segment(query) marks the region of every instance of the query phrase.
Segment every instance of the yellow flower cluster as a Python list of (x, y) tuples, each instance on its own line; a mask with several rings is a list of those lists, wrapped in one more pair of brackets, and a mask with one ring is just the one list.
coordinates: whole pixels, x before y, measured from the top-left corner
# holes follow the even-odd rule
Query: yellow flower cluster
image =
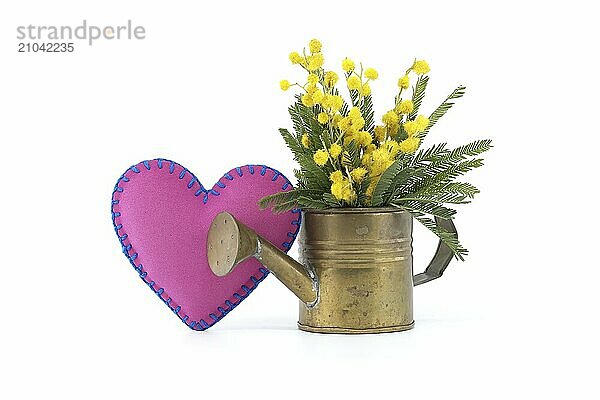
[(342, 108), (343, 104), (343, 99), (342, 97), (338, 95), (326, 94), (323, 99), (324, 100), (320, 103), (323, 108), (331, 113), (334, 113), (338, 111)]
[(310, 140), (308, 136), (308, 134), (303, 134), (301, 138), (301, 144), (306, 148), (308, 148), (310, 145)]
[(396, 112), (399, 114), (408, 114), (412, 112), (414, 108), (414, 104), (413, 104), (412, 100), (402, 100), (396, 108)]
[(324, 84), (328, 87), (333, 87), (337, 82), (339, 78), (337, 74), (333, 71), (328, 71), (325, 73), (324, 80)]
[(423, 60), (416, 60), (413, 64), (412, 68), (411, 68), (416, 74), (421, 75), (428, 73), (430, 70), (430, 68), (427, 62)]
[(353, 107), (348, 113), (346, 117), (341, 118), (338, 124), (338, 127), (343, 134), (343, 141), (345, 146), (347, 146), (353, 141), (360, 146), (365, 147), (372, 143), (372, 136), (368, 131), (362, 130), (365, 125), (365, 120), (361, 114), (359, 107)]
[(364, 74), (366, 78), (372, 80), (376, 80), (378, 77), (378, 73), (375, 69), (371, 68), (369, 68), (365, 70)]
[(355, 65), (353, 61), (351, 59), (347, 58), (345, 58), (342, 62), (342, 69), (346, 72), (348, 73), (353, 71), (355, 69)]
[[(320, 106), (324, 111), (318, 114), (317, 118), (320, 123), (324, 125), (330, 121), (336, 121), (342, 117), (335, 114), (342, 108), (344, 103), (343, 98), (334, 92), (334, 87), (339, 79), (338, 74), (333, 71), (324, 71), (322, 68), (324, 61), (321, 42), (316, 39), (312, 39), (309, 43), (309, 55), (303, 52), (304, 56), (297, 52), (290, 53), (289, 59), (294, 64), (300, 65), (309, 73), (306, 84), (302, 85), (298, 84), (293, 84), (302, 88), (305, 92), (301, 97), (302, 104), (308, 107)], [(286, 90), (292, 85), (286, 80), (281, 80), (280, 84), (281, 90)]]
[(369, 148), (362, 157), (362, 164), (365, 166), (369, 173), (371, 180), (370, 184), (366, 192), (367, 196), (371, 196), (374, 188), (376, 185), (382, 173), (393, 164), (400, 150), (399, 144), (394, 140), (390, 140), (385, 142), (381, 143), (379, 147), (374, 146)]
[(411, 71), (415, 72), (418, 75), (422, 75), (427, 73), (431, 70), (428, 64), (425, 60), (415, 60), (413, 64), (409, 69), (404, 76), (400, 77), (397, 84), (400, 89), (408, 89), (410, 85), (410, 80), (408, 74)]
[(399, 78), (398, 83), (398, 87), (401, 89), (408, 89), (410, 82), (408, 75), (404, 75), (403, 77)]
[[(346, 108), (344, 100), (335, 87), (340, 78), (336, 72), (323, 70), (324, 60), (321, 41), (313, 38), (308, 44), (308, 50), (290, 53), (289, 58), (292, 63), (299, 65), (308, 73), (305, 84), (291, 83), (287, 80), (280, 81), (280, 89), (287, 90), (292, 86), (297, 86), (304, 91), (300, 97), (302, 105), (313, 110), (315, 119), (322, 128), (322, 136), (313, 144), (310, 138), (314, 138), (314, 128), (310, 137), (305, 132), (300, 138), (301, 145), (310, 151), (314, 162), (330, 174), (331, 194), (338, 200), (343, 201), (350, 205), (356, 204), (357, 193), (363, 180), (370, 179), (365, 194), (370, 197), (383, 172), (392, 165), (401, 153), (408, 154), (414, 153), (420, 146), (420, 134), (428, 128), (430, 122), (424, 115), (412, 116), (416, 106), (411, 99), (401, 99), (402, 91), (410, 87), (409, 73), (413, 72), (418, 75), (426, 74), (431, 69), (425, 60), (415, 60), (412, 66), (398, 80), (399, 93), (395, 106), (381, 117), (382, 124), (370, 128), (366, 126), (365, 116), (361, 108), (365, 97), (371, 94), (370, 82), (377, 80), (380, 74), (373, 68), (363, 69), (362, 63), (358, 65), (349, 58), (342, 59), (341, 67), (345, 73), (344, 83), (351, 92), (353, 101), (352, 107)], [(359, 159), (351, 160), (357, 153)]]
[(339, 200), (343, 200), (349, 203), (353, 202), (356, 198), (356, 191), (352, 188), (352, 184), (350, 181), (339, 169), (330, 174), (330, 179), (332, 183), (331, 188), (331, 192), (334, 197)]
[(343, 148), (339, 144), (335, 143), (333, 144), (332, 144), (329, 150), (331, 157), (336, 158), (342, 153)]
[(280, 83), (280, 87), (283, 91), (287, 91), (291, 85), (290, 84), (288, 80), (281, 80)]
[[(374, 127), (375, 139), (380, 143), (384, 142), (388, 138), (395, 139), (399, 131), (402, 116), (408, 114), (413, 111), (414, 106), (411, 100), (405, 100), (400, 102), (396, 108), (385, 113), (382, 117), (382, 121), (384, 125)], [(418, 148), (420, 144), (420, 140), (418, 135), (426, 130), (429, 124), (429, 119), (423, 115), (419, 115), (413, 120), (407, 120), (402, 123), (402, 128), (407, 137), (399, 143), (402, 153), (410, 154), (415, 152)]]
[[(372, 68), (367, 68), (363, 74), (362, 65), (360, 73), (356, 72), (355, 64), (350, 58), (345, 58), (342, 62), (342, 68), (348, 75), (346, 82), (349, 90), (358, 92), (360, 96), (367, 96), (371, 95), (371, 90), (369, 82), (378, 78), (378, 72)], [(363, 77), (367, 79), (363, 81)]]
[(327, 162), (328, 161), (329, 155), (327, 151), (322, 149), (319, 149), (314, 153), (313, 158), (316, 164), (320, 166), (324, 166)]
[(357, 90), (361, 88), (362, 84), (360, 77), (359, 77), (356, 75), (351, 75), (347, 80), (347, 85), (350, 90)]
[(321, 53), (322, 45), (320, 41), (316, 39), (312, 39), (309, 43), (309, 49), (312, 55), (313, 54)]
[(321, 51), (322, 46), (321, 42), (316, 39), (312, 39), (309, 43), (310, 55), (301, 55), (297, 52), (292, 52), (289, 56), (289, 60), (294, 64), (299, 64), (309, 71), (315, 71), (321, 68), (324, 62), (324, 57)]

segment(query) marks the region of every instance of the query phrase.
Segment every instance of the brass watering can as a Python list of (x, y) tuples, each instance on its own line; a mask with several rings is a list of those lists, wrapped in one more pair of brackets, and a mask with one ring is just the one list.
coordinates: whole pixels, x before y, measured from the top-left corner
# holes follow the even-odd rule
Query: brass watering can
[[(252, 256), (266, 267), (289, 289), (300, 299), (300, 305), (298, 326), (301, 330), (323, 333), (376, 333), (408, 330), (414, 326), (412, 287), (440, 277), (453, 257), (452, 251), (440, 241), (433, 259), (423, 273), (413, 276), (412, 255), (412, 230), (413, 218), (409, 213), (395, 208), (340, 208), (336, 209), (303, 211), (303, 220), (299, 236), (299, 263), (234, 218), (230, 213), (222, 212), (214, 218), (208, 233), (207, 252), (210, 267), (217, 276), (227, 275), (236, 265)], [(437, 224), (450, 232), (457, 233), (451, 220), (436, 219)]]

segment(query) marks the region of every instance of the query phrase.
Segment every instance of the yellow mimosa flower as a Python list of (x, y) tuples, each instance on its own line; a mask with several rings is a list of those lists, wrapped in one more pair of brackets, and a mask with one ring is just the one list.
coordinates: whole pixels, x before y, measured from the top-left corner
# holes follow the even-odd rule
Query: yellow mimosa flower
[(367, 68), (364, 72), (365, 77), (371, 80), (376, 80), (378, 77), (378, 73), (375, 69), (371, 68)]
[(359, 131), (357, 135), (356, 136), (356, 140), (358, 144), (364, 147), (365, 147), (372, 143), (372, 138), (371, 134), (367, 131)]
[(341, 182), (344, 178), (343, 174), (340, 170), (336, 170), (330, 174), (330, 180), (335, 183), (337, 182)]
[(327, 163), (328, 159), (328, 153), (326, 150), (320, 149), (315, 152), (313, 156), (313, 159), (317, 165), (322, 166), (323, 166)]
[(417, 137), (410, 137), (400, 142), (399, 146), (400, 150), (401, 151), (406, 154), (411, 154), (415, 152), (418, 148), (420, 143), (420, 139)]
[(288, 80), (281, 80), (280, 82), (280, 86), (281, 90), (286, 91), (288, 90), (291, 85), (290, 84)]
[(409, 137), (415, 136), (419, 131), (419, 127), (415, 121), (408, 121), (403, 124), (403, 126), (404, 130)]
[(329, 150), (329, 155), (330, 153), (331, 157), (336, 158), (342, 153), (342, 146), (336, 143), (332, 144)]
[(313, 99), (312, 100), (312, 95), (309, 93), (305, 93), (307, 94), (302, 95), (301, 100), (302, 104), (307, 107), (311, 107), (314, 106), (315, 103)]
[(316, 104), (320, 104), (324, 97), (324, 93), (320, 90), (318, 90), (311, 94), (313, 102)]
[(410, 85), (410, 80), (408, 79), (408, 75), (404, 75), (402, 78), (398, 79), (398, 87), (401, 89), (408, 89), (408, 88)]
[(324, 78), (324, 82), (325, 86), (329, 87), (333, 87), (337, 82), (339, 78), (337, 74), (333, 71), (327, 71), (325, 74)]
[(347, 80), (347, 85), (350, 90), (358, 90), (361, 86), (361, 81), (359, 77), (355, 75), (351, 75)]
[(306, 148), (308, 148), (310, 145), (310, 140), (308, 134), (303, 134), (301, 138), (301, 144)]
[(414, 103), (410, 100), (402, 100), (398, 106), (397, 107), (396, 111), (401, 114), (408, 114), (412, 112), (414, 108)]
[(428, 64), (425, 60), (418, 60), (416, 61), (415, 61), (411, 69), (416, 73), (419, 75), (422, 75), (427, 73), (431, 70)]
[(360, 92), (363, 96), (367, 96), (371, 95), (371, 89), (369, 84), (365, 83), (366, 84), (363, 84), (360, 90)]
[(429, 123), (429, 119), (426, 117), (422, 115), (419, 115), (415, 120), (415, 122), (417, 126), (419, 132), (422, 132), (428, 127)]
[(399, 118), (397, 114), (392, 110), (391, 110), (387, 112), (382, 116), (382, 122), (387, 125), (391, 125), (398, 124), (399, 120)]
[(324, 124), (328, 122), (329, 118), (328, 114), (324, 112), (322, 112), (318, 114), (317, 119), (319, 123)]
[(322, 45), (320, 41), (316, 39), (312, 39), (309, 43), (309, 49), (311, 53), (318, 53), (321, 51)]
[(396, 157), (400, 151), (400, 148), (398, 142), (394, 140), (389, 140), (383, 144), (383, 148), (385, 148), (388, 152), (391, 158), (396, 158)]
[(375, 126), (374, 131), (374, 135), (376, 140), (380, 142), (384, 141), (387, 133), (386, 127), (384, 126)]
[(409, 87), (410, 83), (408, 75), (406, 75), (398, 79), (398, 87), (402, 89), (406, 89)]
[(289, 56), (289, 60), (293, 63), (291, 64), (299, 64), (303, 61), (303, 57), (297, 52), (291, 52)]
[(350, 117), (352, 119), (356, 119), (361, 117), (361, 113), (359, 108), (355, 106), (349, 110), (348, 117)]
[(353, 61), (350, 59), (346, 57), (342, 62), (342, 69), (346, 72), (351, 72), (355, 69), (355, 65)]
[(358, 182), (360, 183), (363, 179), (367, 173), (367, 172), (366, 168), (362, 167), (358, 167), (350, 172), (350, 175), (353, 180), (353, 181)]
[(308, 65), (307, 63), (307, 68), (309, 71), (313, 71), (317, 70), (322, 67), (322, 66), (324, 62), (324, 58), (322, 54), (320, 53), (316, 53), (307, 57)]

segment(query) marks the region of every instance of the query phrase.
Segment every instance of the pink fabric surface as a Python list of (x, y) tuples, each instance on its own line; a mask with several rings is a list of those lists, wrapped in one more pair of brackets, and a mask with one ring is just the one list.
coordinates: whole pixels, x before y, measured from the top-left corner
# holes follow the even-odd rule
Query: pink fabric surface
[(300, 213), (295, 211), (276, 215), (269, 210), (260, 210), (256, 202), (263, 196), (293, 188), (287, 178), (271, 168), (257, 165), (236, 168), (225, 174), (211, 190), (206, 190), (191, 173), (177, 163), (159, 159), (137, 164), (126, 171), (116, 185), (112, 201), (113, 222), (124, 252), (143, 279), (153, 290), (179, 317), (188, 326), (197, 330), (203, 330), (211, 326), (243, 300), (269, 272), (253, 258), (236, 267), (232, 273), (224, 277), (217, 277), (210, 270), (206, 254), (206, 241), (208, 229), (213, 218), (221, 211), (227, 211), (284, 251), (288, 250), (294, 240), (300, 224)]

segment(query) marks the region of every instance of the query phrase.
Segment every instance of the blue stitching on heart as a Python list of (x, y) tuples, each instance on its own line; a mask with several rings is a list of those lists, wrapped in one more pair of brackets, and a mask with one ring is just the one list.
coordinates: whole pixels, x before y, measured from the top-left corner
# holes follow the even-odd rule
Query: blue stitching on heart
[[(141, 278), (152, 290), (179, 318), (185, 325), (192, 329), (202, 331), (207, 329), (219, 321), (245, 299), (270, 272), (264, 267), (258, 269), (262, 275), (258, 278), (250, 275), (251, 288), (244, 284), (240, 287), (246, 294), (239, 295), (236, 290), (231, 297), (235, 298), (238, 302), (232, 302), (228, 299), (224, 301), (226, 308), (217, 307), (218, 316), (214, 311), (208, 315), (213, 320), (209, 323), (202, 319), (198, 321), (189, 321), (189, 316), (181, 311), (181, 306), (175, 306), (171, 304), (173, 299), (166, 294), (164, 288), (155, 288), (155, 282), (150, 279), (142, 264), (136, 265), (135, 260), (138, 256), (136, 252), (129, 254), (132, 249), (132, 244), (125, 245), (124, 242), (129, 236), (125, 233), (121, 235), (119, 231), (123, 229), (122, 224), (116, 222), (116, 218), (120, 217), (122, 213), (114, 211), (114, 206), (120, 203), (114, 197), (116, 193), (123, 192), (124, 188), (118, 186), (122, 182), (128, 183), (130, 179), (124, 176), (130, 170), (135, 173), (143, 172), (137, 167), (139, 163), (126, 170), (118, 180), (113, 191), (111, 205), (111, 212), (114, 230), (121, 244), (123, 252)], [(204, 192), (203, 204), (207, 203), (211, 194), (218, 197), (220, 193), (212, 189), (207, 191), (196, 177), (189, 171), (179, 164), (162, 158), (141, 162), (147, 170), (151, 170), (151, 161), (157, 161), (158, 168), (162, 170), (163, 162), (170, 162), (169, 173), (173, 174), (176, 165), (182, 168), (179, 179), (183, 179), (186, 173), (191, 174), (191, 181), (185, 186), (191, 190), (196, 182), (200, 188), (193, 194), (197, 197)], [(239, 177), (243, 176), (242, 168), (246, 167), (250, 174), (254, 175), (254, 167), (261, 167), (260, 175), (264, 176), (269, 169), (274, 172), (273, 182), (280, 176), (287, 182), (281, 187), (284, 191), (291, 183), (278, 171), (264, 165), (247, 165), (235, 169)], [(291, 239), (281, 245), (287, 250), (289, 250), (299, 231), (301, 220), (301, 210), (295, 209), (291, 212), (298, 214), (298, 218), (291, 222), (292, 230), (286, 234)], [(230, 181), (235, 178), (227, 172), (224, 177)], [(224, 189), (226, 185), (218, 181), (217, 186)]]

